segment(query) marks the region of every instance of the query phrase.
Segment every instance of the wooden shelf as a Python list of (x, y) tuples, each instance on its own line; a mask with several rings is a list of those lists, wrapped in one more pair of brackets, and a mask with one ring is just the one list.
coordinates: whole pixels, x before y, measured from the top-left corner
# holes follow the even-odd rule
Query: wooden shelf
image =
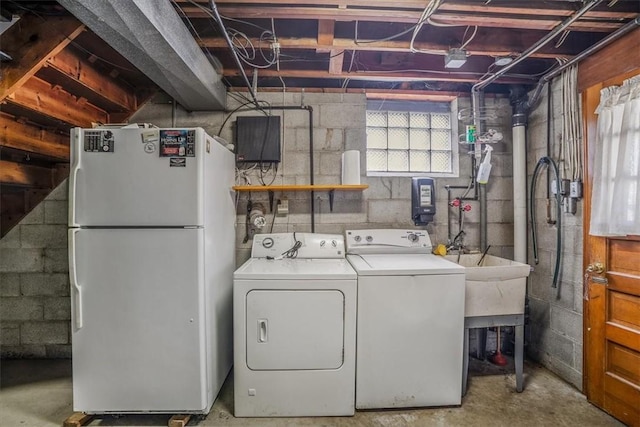
[(334, 185), (280, 185), (258, 186), (234, 186), (233, 189), (237, 191), (244, 192), (253, 191), (257, 192), (264, 191), (335, 191), (333, 190), (345, 191), (365, 190), (369, 186), (365, 184), (357, 185), (342, 185), (336, 184)]
[(364, 184), (356, 185), (345, 185), (335, 184), (333, 185), (279, 185), (257, 186), (234, 186), (233, 189), (240, 192), (262, 192), (267, 191), (269, 194), (269, 198), (270, 210), (273, 211), (273, 206), (274, 192), (279, 191), (283, 192), (290, 191), (329, 191), (329, 198), (330, 212), (333, 208), (334, 194), (336, 190), (341, 191), (361, 191), (367, 189), (368, 185)]

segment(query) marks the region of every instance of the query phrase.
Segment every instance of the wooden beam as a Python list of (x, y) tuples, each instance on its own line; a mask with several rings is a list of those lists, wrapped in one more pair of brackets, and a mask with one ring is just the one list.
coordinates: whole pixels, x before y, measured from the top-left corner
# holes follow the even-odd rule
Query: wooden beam
[(316, 48), (316, 53), (325, 53), (330, 52), (330, 48), (333, 44), (334, 38), (335, 20), (322, 20), (318, 20), (318, 33), (316, 41), (316, 46), (328, 46), (326, 47), (320, 47)]
[[(324, 44), (319, 44), (316, 38), (296, 38), (278, 37), (282, 49), (298, 49), (305, 50), (314, 49), (328, 52), (332, 49), (338, 48), (347, 50), (362, 51), (409, 52), (409, 41), (381, 41), (361, 40), (357, 44), (353, 39), (339, 38), (334, 39), (332, 45)], [(482, 56), (505, 56), (519, 54), (531, 45), (525, 46), (516, 37), (509, 37), (506, 31), (499, 43), (485, 40), (474, 42), (467, 46), (467, 50), (471, 55)], [(437, 52), (444, 54), (451, 48), (450, 44), (431, 42), (415, 42), (414, 47), (419, 50)], [(534, 58), (543, 58), (554, 59), (558, 57), (570, 58), (574, 55), (566, 49), (560, 48), (553, 51), (538, 51), (529, 57)], [(222, 37), (203, 37), (199, 43), (201, 47), (211, 49), (228, 49), (226, 42)], [(250, 39), (255, 47), (269, 48), (269, 44), (256, 39)]]
[(53, 57), (49, 58), (44, 67), (53, 70), (74, 81), (78, 84), (88, 89), (95, 94), (90, 101), (95, 104), (108, 106), (127, 111), (135, 111), (137, 107), (136, 98), (131, 89), (125, 87), (117, 81), (109, 76), (105, 73), (100, 71), (89, 61), (70, 49), (66, 49)]
[(330, 51), (329, 70), (329, 74), (342, 74), (343, 70), (344, 56), (344, 49), (334, 49)]
[[(473, 2), (451, 1), (447, 0), (439, 6), (438, 11), (512, 14), (563, 17), (569, 16), (575, 12), (575, 6), (570, 2), (556, 2), (552, 3), (539, 1), (512, 2), (508, 5), (482, 2)], [(377, 0), (373, 2), (369, 0), (313, 0), (312, 5), (339, 8), (354, 8), (370, 7), (404, 9), (413, 9), (422, 12), (425, 6), (425, 0)], [(633, 4), (625, 10), (612, 10), (608, 8), (590, 11), (585, 14), (585, 18), (622, 19), (633, 19), (637, 14), (637, 10), (633, 10)], [(220, 5), (229, 4), (245, 4), (292, 5), (291, 0), (216, 0), (216, 4)], [(177, 0), (178, 4), (188, 6), (190, 2), (183, 0)], [(201, 0), (204, 6), (208, 6), (208, 0)], [(618, 9), (622, 6), (619, 2)]]
[[(366, 8), (356, 9), (309, 7), (291, 7), (254, 6), (250, 7), (234, 6), (222, 6), (218, 9), (222, 15), (243, 19), (292, 19), (349, 21), (395, 22), (415, 24), (421, 18), (421, 11)], [(562, 17), (539, 19), (535, 15), (527, 16), (521, 15), (510, 17), (491, 15), (466, 14), (441, 12), (436, 12), (432, 17), (434, 21), (444, 24), (464, 26), (494, 27), (536, 30), (549, 30), (562, 23)], [(574, 31), (610, 32), (622, 26), (623, 22), (611, 22), (578, 20), (568, 28)], [(195, 6), (191, 7), (186, 6), (181, 9), (188, 18), (210, 18), (205, 12)]]
[(10, 102), (39, 113), (68, 123), (75, 126), (86, 127), (91, 127), (93, 122), (105, 123), (109, 123), (109, 117), (106, 112), (86, 102), (80, 102), (73, 96), (59, 88), (52, 88), (50, 84), (33, 76), (32, 78), (6, 100)]
[(52, 178), (52, 169), (36, 166), (2, 160), (0, 160), (0, 184), (19, 185), (24, 186), (44, 188), (51, 188), (53, 183)]
[(56, 159), (69, 161), (69, 138), (59, 134), (53, 133), (35, 126), (21, 123), (11, 119), (4, 114), (0, 114), (0, 147), (6, 147), (39, 154)]
[(41, 17), (27, 14), (16, 24), (0, 36), (0, 45), (5, 53), (11, 56), (13, 60), (7, 63), (3, 63), (3, 75), (0, 81), (0, 101), (5, 98), (21, 86), (40, 69), (47, 60), (61, 51), (70, 43), (84, 30), (84, 26), (73, 16), (49, 17), (45, 20)]
[[(411, 72), (395, 73), (382, 71), (358, 72), (343, 72), (339, 74), (330, 74), (329, 71), (319, 70), (267, 70), (260, 70), (260, 77), (265, 78), (270, 77), (318, 79), (343, 79), (362, 80), (385, 81), (441, 81), (471, 83), (476, 83), (483, 73), (471, 73), (457, 74), (454, 72)], [(533, 84), (534, 80), (511, 77), (501, 77), (498, 82), (504, 84), (510, 83), (517, 84)], [(225, 69), (224, 74), (225, 77), (235, 77), (240, 76), (240, 72), (235, 69)]]

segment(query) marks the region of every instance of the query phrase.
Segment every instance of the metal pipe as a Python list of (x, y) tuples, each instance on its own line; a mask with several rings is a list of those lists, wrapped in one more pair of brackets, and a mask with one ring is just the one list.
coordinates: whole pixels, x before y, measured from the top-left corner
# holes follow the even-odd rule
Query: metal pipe
[(530, 109), (534, 106), (539, 99), (542, 92), (543, 87), (546, 83), (566, 69), (582, 60), (598, 50), (621, 37), (639, 26), (640, 26), (640, 15), (639, 15), (617, 30), (583, 51), (564, 64), (553, 70), (541, 77), (529, 101)]
[(235, 50), (232, 42), (227, 32), (221, 17), (217, 8), (215, 4), (214, 0), (209, 1), (210, 6), (215, 18), (219, 25), (230, 50), (237, 66), (244, 80), (250, 94), (253, 99), (255, 105), (259, 106), (255, 93), (246, 73), (238, 56)]
[(512, 62), (491, 76), (477, 83), (473, 86), (472, 91), (478, 91), (491, 83), (534, 53), (543, 47), (564, 30), (586, 13), (604, 1), (602, 0), (593, 0), (557, 26), (550, 32), (524, 52)]
[[(313, 108), (310, 106), (304, 106), (270, 106), (269, 109), (274, 110), (307, 110), (309, 115), (309, 139), (310, 161), (309, 165), (310, 175), (310, 185), (314, 185), (314, 157), (313, 153), (314, 151), (313, 128)], [(311, 232), (315, 232), (315, 192), (310, 190), (311, 228)], [(249, 111), (253, 111), (260, 108), (255, 108), (252, 107), (246, 108), (239, 109), (234, 112)]]

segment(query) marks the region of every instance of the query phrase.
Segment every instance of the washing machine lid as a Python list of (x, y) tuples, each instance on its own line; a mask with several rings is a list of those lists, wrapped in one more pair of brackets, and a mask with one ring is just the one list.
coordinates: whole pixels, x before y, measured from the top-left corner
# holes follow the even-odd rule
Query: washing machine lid
[(396, 276), (417, 275), (444, 274), (465, 274), (464, 267), (438, 256), (430, 254), (364, 254), (362, 255), (347, 255), (348, 261), (352, 264), (358, 275), (379, 275), (388, 276), (392, 275)]
[(356, 280), (357, 276), (355, 271), (346, 259), (292, 259), (270, 260), (262, 258), (251, 258), (235, 271), (233, 279), (286, 280), (308, 279), (321, 280), (350, 279)]

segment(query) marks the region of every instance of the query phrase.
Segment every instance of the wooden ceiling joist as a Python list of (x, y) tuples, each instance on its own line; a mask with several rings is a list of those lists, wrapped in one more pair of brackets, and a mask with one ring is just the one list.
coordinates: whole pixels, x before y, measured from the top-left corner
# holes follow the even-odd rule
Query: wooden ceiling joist
[[(543, 1), (511, 2), (507, 6), (505, 3), (499, 4), (487, 2), (475, 2), (447, 1), (440, 4), (438, 11), (470, 12), (479, 13), (492, 13), (510, 15), (530, 15), (564, 17), (568, 16), (575, 12), (575, 6), (570, 2), (556, 1), (552, 3)], [(400, 9), (411, 9), (422, 12), (427, 4), (424, 0), (377, 0), (373, 2), (369, 0), (312, 0), (311, 5), (338, 8), (367, 8), (376, 7), (381, 9), (385, 8)], [(624, 12), (596, 9), (585, 13), (585, 18), (618, 19), (633, 19), (636, 15), (635, 11)], [(216, 0), (217, 5), (233, 4), (237, 5), (246, 4), (262, 4), (291, 6), (292, 0)], [(189, 6), (189, 1), (183, 0), (175, 1), (183, 7)], [(208, 0), (200, 0), (203, 6), (208, 7)]]
[(3, 75), (0, 81), (0, 101), (17, 90), (38, 71), (48, 59), (59, 53), (83, 31), (84, 27), (78, 20), (71, 16), (57, 17), (49, 17), (45, 20), (40, 17), (29, 14), (23, 17), (20, 21), (0, 36), (0, 44), (4, 52), (11, 56), (13, 60), (3, 64)]
[(53, 184), (53, 172), (51, 168), (47, 168), (2, 160), (0, 160), (0, 184), (16, 185), (21, 186), (25, 186), (37, 188), (52, 188)]
[[(421, 19), (422, 10), (407, 10), (371, 8), (332, 8), (291, 6), (287, 7), (265, 6), (240, 7), (235, 6), (220, 6), (219, 10), (222, 15), (239, 19), (293, 19), (351, 21), (392, 22), (415, 24)], [(535, 10), (529, 10), (530, 15), (499, 16), (493, 15), (480, 15), (472, 12), (467, 14), (442, 12), (437, 12), (431, 17), (434, 21), (442, 24), (449, 25), (491, 27), (536, 30), (551, 30), (563, 21), (562, 16), (540, 18), (535, 14)], [(574, 31), (609, 32), (621, 27), (624, 23), (619, 21), (614, 22), (578, 20), (568, 28)], [(187, 18), (211, 18), (202, 10), (194, 6), (183, 6), (182, 10)]]
[(21, 150), (30, 153), (34, 153), (54, 159), (65, 161), (69, 161), (69, 138), (63, 135), (48, 131), (33, 125), (20, 123), (0, 113), (0, 147), (6, 147)]
[[(323, 79), (342, 79), (382, 81), (444, 81), (443, 74), (435, 72), (408, 72), (397, 73), (381, 71), (353, 72), (349, 73), (344, 71), (338, 74), (332, 74), (324, 70), (289, 70), (291, 69), (271, 70), (260, 70), (260, 78), (278, 78)], [(479, 76), (464, 74), (446, 73), (446, 81), (450, 82), (467, 83), (477, 83)], [(531, 84), (533, 80), (511, 77), (504, 77), (499, 79), (500, 83), (511, 84), (520, 84), (527, 83)], [(225, 68), (224, 73), (224, 77), (237, 77), (241, 75), (238, 70)]]
[(48, 81), (56, 80), (70, 84), (75, 84), (78, 88), (77, 92), (82, 91), (83, 95), (92, 103), (105, 109), (133, 112), (137, 109), (136, 98), (132, 88), (128, 88), (121, 84), (106, 73), (96, 68), (89, 60), (79, 56), (76, 52), (66, 49), (47, 61), (40, 73), (48, 74)]
[(91, 127), (93, 122), (105, 123), (109, 123), (109, 116), (105, 111), (98, 108), (89, 103), (76, 98), (70, 94), (58, 87), (53, 87), (48, 83), (36, 77), (32, 77), (18, 90), (5, 100), (37, 113), (55, 118), (74, 126), (87, 127)]
[[(282, 49), (298, 49), (302, 50), (311, 49), (327, 52), (335, 48), (356, 51), (405, 52), (409, 52), (409, 41), (382, 41), (360, 40), (357, 44), (353, 39), (335, 38), (332, 44), (320, 44), (316, 38), (285, 38), (278, 37)], [(477, 45), (473, 42), (466, 48), (470, 55), (487, 56), (506, 56), (520, 53), (526, 50), (530, 45), (525, 45), (516, 38), (505, 33), (500, 44), (496, 43)], [(438, 52), (444, 55), (452, 46), (448, 44), (433, 42), (415, 42), (414, 47), (420, 51)], [(570, 58), (574, 55), (562, 47), (551, 51), (542, 50), (532, 54), (530, 58), (543, 58), (554, 59), (558, 57)], [(225, 40), (220, 37), (202, 37), (199, 42), (202, 48), (223, 50), (229, 48)], [(269, 49), (269, 44), (256, 38), (251, 40), (256, 48)]]
[(343, 70), (344, 56), (344, 49), (334, 49), (330, 51), (329, 72), (331, 74), (338, 74), (336, 75), (342, 74)]

